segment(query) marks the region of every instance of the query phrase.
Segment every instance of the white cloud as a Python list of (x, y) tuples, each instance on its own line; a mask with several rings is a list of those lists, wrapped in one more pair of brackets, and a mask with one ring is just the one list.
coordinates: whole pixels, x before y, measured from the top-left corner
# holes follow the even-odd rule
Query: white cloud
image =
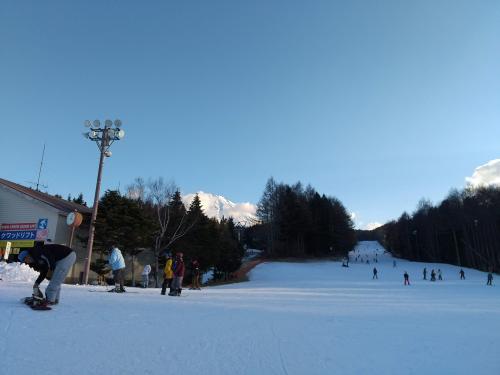
[(471, 177), (466, 177), (466, 182), (474, 187), (493, 185), (500, 185), (500, 159), (494, 159), (483, 165), (477, 167)]
[(365, 226), (365, 230), (372, 230), (377, 228), (383, 225), (382, 223), (376, 222), (371, 222), (373, 223), (369, 223)]

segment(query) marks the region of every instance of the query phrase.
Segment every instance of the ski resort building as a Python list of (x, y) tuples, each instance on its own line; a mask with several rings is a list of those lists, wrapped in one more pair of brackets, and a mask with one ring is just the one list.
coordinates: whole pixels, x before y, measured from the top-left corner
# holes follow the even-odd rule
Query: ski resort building
[[(71, 247), (77, 252), (77, 260), (68, 277), (68, 282), (79, 282), (83, 270), (86, 254), (85, 246), (78, 237), (86, 237), (90, 220), (91, 209), (85, 206), (62, 199), (0, 178), (0, 252), (3, 256), (8, 241), (12, 245), (9, 260), (15, 260), (19, 251), (24, 248), (33, 247), (35, 240), (43, 240), (55, 243), (69, 245), (71, 240)], [(81, 213), (84, 218), (83, 225), (72, 232), (72, 227), (66, 224), (68, 215), (75, 212)]]
[[(76, 251), (77, 257), (76, 261), (66, 280), (69, 283), (82, 283), (86, 257), (87, 253), (86, 244), (79, 239), (87, 239), (92, 209), (88, 207), (45, 193), (0, 178), (0, 256), (3, 256), (7, 243), (11, 243), (10, 261), (17, 261), (17, 254), (24, 248), (33, 247), (35, 240), (50, 240), (50, 242), (70, 246)], [(140, 281), (143, 268), (145, 264), (154, 264), (154, 256), (147, 250), (135, 257), (133, 266), (130, 258), (126, 260), (126, 270), (125, 277), (128, 282), (132, 280)], [(83, 224), (74, 231), (72, 236), (72, 227), (67, 224), (68, 215), (77, 211), (83, 215)], [(102, 256), (106, 259), (107, 254), (102, 254), (94, 247), (92, 258), (93, 261)], [(95, 282), (98, 277), (92, 270), (89, 275), (89, 282)]]

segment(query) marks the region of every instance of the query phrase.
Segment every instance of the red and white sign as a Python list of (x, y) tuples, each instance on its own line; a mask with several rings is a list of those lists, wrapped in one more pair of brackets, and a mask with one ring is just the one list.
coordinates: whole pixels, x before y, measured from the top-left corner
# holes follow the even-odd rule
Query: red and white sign
[(37, 224), (35, 223), (17, 223), (13, 224), (1, 224), (0, 226), (0, 230), (3, 231), (25, 231), (36, 230), (37, 228)]

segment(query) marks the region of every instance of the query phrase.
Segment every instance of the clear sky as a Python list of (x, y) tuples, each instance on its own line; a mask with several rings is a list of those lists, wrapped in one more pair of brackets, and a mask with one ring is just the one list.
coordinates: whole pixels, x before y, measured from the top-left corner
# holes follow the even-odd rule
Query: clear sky
[(0, 85), (2, 177), (23, 184), (36, 180), (43, 144), (48, 146), (41, 180), (50, 193), (73, 194), (83, 192), (87, 202), (92, 202), (98, 163), (97, 145), (82, 137), (84, 119), (121, 119), (127, 137), (112, 146), (113, 156), (105, 162), (103, 188), (124, 187), (137, 176), (173, 179), (185, 193), (201, 190), (222, 195), (235, 202), (257, 202), (270, 175), (279, 181), (309, 183), (320, 192), (340, 198), (362, 225), (396, 218), (405, 210), (412, 211), (422, 196), (437, 203), (453, 187), (461, 188), (476, 167), (498, 157), (500, 145), (500, 1), (480, 1), (371, 1), (290, 1), (256, 0), (170, 1), (2, 1), (0, 5)]

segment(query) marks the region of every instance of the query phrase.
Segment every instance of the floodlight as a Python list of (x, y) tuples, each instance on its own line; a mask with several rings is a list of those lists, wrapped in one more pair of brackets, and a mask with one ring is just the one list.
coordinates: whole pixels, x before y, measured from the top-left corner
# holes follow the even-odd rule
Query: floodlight
[(106, 157), (111, 157), (112, 156), (112, 152), (108, 150), (109, 151), (105, 151), (104, 154)]
[(84, 122), (84, 126), (88, 128), (91, 127), (92, 124), (90, 120), (85, 120)]
[(119, 131), (115, 132), (115, 135), (118, 140), (121, 140), (125, 135), (125, 134), (124, 130), (120, 129)]
[(117, 127), (121, 127), (122, 124), (121, 120), (117, 119), (114, 121), (114, 125)]
[(99, 128), (100, 126), (100, 121), (98, 120), (94, 120), (93, 123), (93, 127), (95, 128)]
[(110, 120), (108, 119), (106, 120), (105, 121), (105, 128), (111, 128), (113, 124), (114, 123)]

